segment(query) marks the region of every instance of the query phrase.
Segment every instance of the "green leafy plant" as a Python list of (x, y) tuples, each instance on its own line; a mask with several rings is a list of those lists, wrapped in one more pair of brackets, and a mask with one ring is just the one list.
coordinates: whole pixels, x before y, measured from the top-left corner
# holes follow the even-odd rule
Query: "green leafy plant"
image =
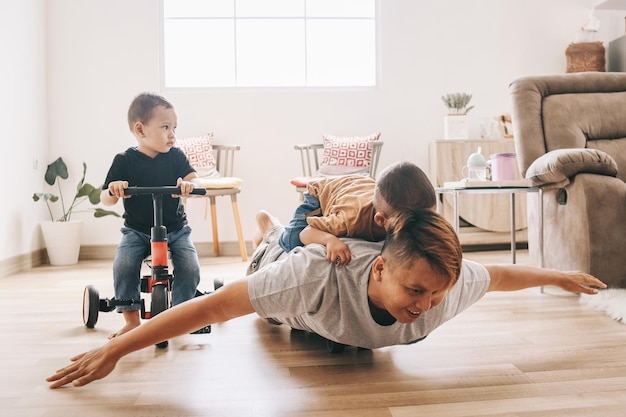
[[(65, 179), (69, 177), (67, 166), (60, 156), (57, 160), (48, 165), (44, 178), (47, 184), (51, 186), (57, 183), (58, 191), (59, 196), (49, 193), (34, 193), (32, 197), (35, 202), (42, 200), (46, 203), (52, 221), (70, 221), (71, 217), (74, 212), (82, 212), (76, 209), (80, 204), (87, 200), (92, 204), (96, 205), (100, 203), (100, 195), (101, 189), (85, 182), (86, 171), (87, 169), (86, 163), (83, 162), (83, 174), (76, 188), (76, 193), (70, 205), (66, 208), (59, 179), (58, 183), (56, 178)], [(91, 208), (83, 211), (93, 211), (96, 218), (112, 215), (117, 217), (121, 217), (117, 212), (98, 208)], [(54, 203), (60, 200), (62, 209), (62, 216), (57, 220), (55, 220), (50, 203)]]
[(448, 109), (449, 114), (466, 115), (475, 106), (469, 106), (469, 102), (473, 99), (471, 94), (463, 93), (451, 93), (443, 96), (441, 98), (443, 102)]

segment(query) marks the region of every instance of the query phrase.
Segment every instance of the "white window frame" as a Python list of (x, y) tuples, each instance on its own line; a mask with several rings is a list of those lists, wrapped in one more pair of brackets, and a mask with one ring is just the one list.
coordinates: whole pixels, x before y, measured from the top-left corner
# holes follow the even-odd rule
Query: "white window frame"
[[(374, 0), (375, 14), (373, 19), (374, 23), (374, 85), (346, 86), (339, 85), (329, 86), (295, 85), (293, 86), (248, 86), (240, 85), (218, 86), (173, 87), (166, 86), (165, 75), (165, 25), (164, 0), (159, 0), (159, 21), (160, 25), (159, 42), (159, 63), (161, 91), (198, 91), (221, 90), (287, 90), (291, 91), (296, 90), (303, 90), (307, 91), (314, 90), (349, 91), (356, 91), (377, 89), (380, 85), (380, 76), (381, 72), (380, 67), (380, 32), (379, 28), (380, 4), (379, 0)], [(267, 16), (262, 17), (267, 19)], [(232, 19), (239, 19), (235, 17)]]

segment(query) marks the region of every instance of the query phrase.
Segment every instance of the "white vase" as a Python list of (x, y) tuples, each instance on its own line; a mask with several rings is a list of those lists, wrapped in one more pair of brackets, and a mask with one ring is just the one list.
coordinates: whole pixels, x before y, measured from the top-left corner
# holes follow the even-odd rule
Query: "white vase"
[(51, 265), (72, 265), (78, 263), (82, 234), (83, 220), (71, 220), (73, 221), (60, 222), (45, 221), (41, 223), (42, 232), (48, 255), (49, 260)]
[(460, 115), (453, 114), (445, 116), (444, 121), (444, 139), (468, 139), (468, 124), (467, 115), (458, 114)]

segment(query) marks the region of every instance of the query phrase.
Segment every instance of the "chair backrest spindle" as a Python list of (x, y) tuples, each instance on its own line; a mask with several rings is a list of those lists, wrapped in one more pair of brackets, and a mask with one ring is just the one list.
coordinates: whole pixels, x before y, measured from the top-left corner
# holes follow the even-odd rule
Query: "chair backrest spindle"
[(234, 170), (234, 162), (235, 152), (239, 150), (241, 146), (235, 145), (220, 145), (214, 144), (213, 148), (217, 171), (224, 177), (232, 177)]

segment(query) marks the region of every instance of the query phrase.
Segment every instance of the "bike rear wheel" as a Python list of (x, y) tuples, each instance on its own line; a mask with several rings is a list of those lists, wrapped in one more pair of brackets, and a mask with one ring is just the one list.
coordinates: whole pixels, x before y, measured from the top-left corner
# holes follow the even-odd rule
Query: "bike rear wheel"
[[(151, 307), (150, 316), (151, 318), (159, 314), (168, 309), (170, 304), (169, 293), (167, 286), (164, 284), (156, 284), (152, 287), (151, 300)], [(164, 348), (168, 346), (168, 341), (166, 340), (156, 344), (157, 348)]]

